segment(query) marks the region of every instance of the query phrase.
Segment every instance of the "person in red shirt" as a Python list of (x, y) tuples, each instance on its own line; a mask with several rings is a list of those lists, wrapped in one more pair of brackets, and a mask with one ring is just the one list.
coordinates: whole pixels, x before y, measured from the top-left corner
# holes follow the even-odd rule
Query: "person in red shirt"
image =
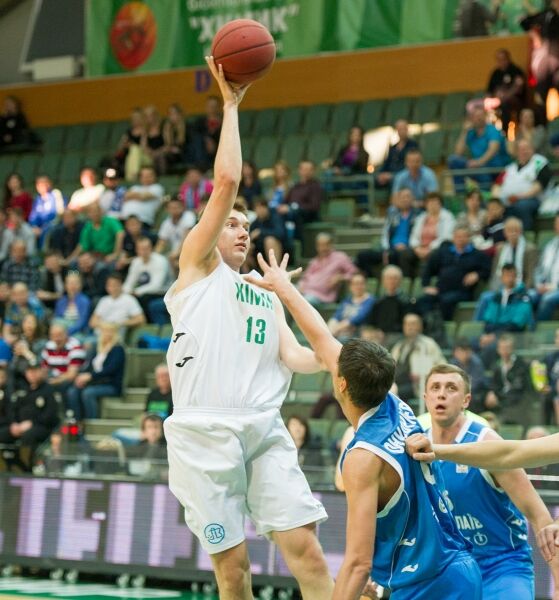
[(24, 188), (24, 182), (22, 177), (17, 173), (11, 173), (6, 179), (5, 183), (4, 206), (7, 209), (20, 207), (21, 208), (25, 221), (27, 221), (31, 212), (33, 201), (32, 197)]

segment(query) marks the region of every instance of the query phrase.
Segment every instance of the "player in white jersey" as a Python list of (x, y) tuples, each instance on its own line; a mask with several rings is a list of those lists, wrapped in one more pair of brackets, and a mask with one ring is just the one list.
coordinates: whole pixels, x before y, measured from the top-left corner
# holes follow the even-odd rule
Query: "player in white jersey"
[(248, 220), (242, 208), (235, 203), (242, 165), (237, 109), (247, 87), (232, 88), (210, 57), (207, 63), (219, 85), (225, 103), (220, 141), (214, 165), (215, 187), (203, 215), (183, 243), (179, 261), (179, 277), (164, 297), (174, 329), (167, 357), (172, 382), (173, 414), (165, 422), (169, 464), (169, 487), (184, 507), (186, 522), (211, 556), (222, 600), (252, 600), (250, 569), (244, 531), (245, 517), (251, 518), (258, 534), (269, 536), (279, 547), (306, 600), (330, 599), (334, 585), (315, 533), (315, 524), (328, 517), (322, 505), (314, 498), (298, 464), (296, 448), (278, 412), (289, 386), (292, 371), (314, 373), (322, 367), (312, 351), (299, 345), (287, 324), (281, 305), (275, 296), (249, 284), (238, 274), (249, 250)]

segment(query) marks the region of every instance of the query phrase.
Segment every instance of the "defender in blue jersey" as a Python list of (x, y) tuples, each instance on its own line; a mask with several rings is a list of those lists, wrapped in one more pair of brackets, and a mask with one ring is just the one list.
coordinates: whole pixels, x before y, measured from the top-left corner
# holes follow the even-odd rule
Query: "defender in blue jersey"
[(422, 431), (410, 408), (388, 391), (393, 381), (395, 365), (389, 353), (381, 346), (360, 340), (351, 340), (343, 346), (332, 336), (322, 318), (304, 299), (290, 282), (286, 272), (287, 256), (278, 267), (272, 251), (269, 266), (259, 254), (258, 260), (265, 276), (262, 280), (250, 279), (252, 283), (276, 292), (293, 316), (315, 351), (332, 375), (335, 395), (356, 432), (343, 457), (342, 472), (348, 505), (345, 558), (336, 580), (333, 600), (353, 600), (358, 598), (370, 575), (374, 581), (391, 590), (392, 600), (481, 600), (481, 573), (468, 551), (471, 546), (459, 532), (439, 484), (440, 476), (438, 468), (415, 462), (405, 453), (405, 441), (408, 435)]
[[(490, 472), (465, 465), (444, 461), (438, 461), (444, 480), (444, 484), (455, 520), (461, 532), (473, 544), (473, 553), (482, 573), (484, 600), (509, 600), (513, 589), (515, 600), (532, 600), (534, 596), (534, 573), (525, 515), (536, 532), (552, 523), (552, 519), (545, 505), (528, 479), (524, 471), (520, 469)], [(461, 369), (453, 365), (443, 364), (433, 367), (426, 379), (424, 399), (431, 418), (432, 426), (428, 433), (433, 442), (459, 444), (500, 438), (494, 431), (479, 423), (474, 422), (464, 414), (471, 400), (469, 376)]]

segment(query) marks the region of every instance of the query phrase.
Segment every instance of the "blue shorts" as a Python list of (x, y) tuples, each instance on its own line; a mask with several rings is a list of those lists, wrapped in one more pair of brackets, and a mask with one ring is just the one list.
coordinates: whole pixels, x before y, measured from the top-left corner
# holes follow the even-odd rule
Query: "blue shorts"
[[(421, 582), (416, 586), (411, 586), (393, 591), (390, 596), (391, 600), (432, 600), (436, 599), (453, 600), (482, 600), (482, 584), (481, 573), (476, 562), (468, 552), (460, 552), (454, 561), (449, 564), (436, 578)], [(509, 600), (510, 600), (510, 588), (509, 590)]]
[(519, 564), (518, 562), (503, 562), (495, 565), (482, 571), (483, 588), (483, 600), (511, 600), (511, 590), (514, 590), (514, 600), (533, 600), (535, 595), (534, 572), (530, 565), (525, 562)]

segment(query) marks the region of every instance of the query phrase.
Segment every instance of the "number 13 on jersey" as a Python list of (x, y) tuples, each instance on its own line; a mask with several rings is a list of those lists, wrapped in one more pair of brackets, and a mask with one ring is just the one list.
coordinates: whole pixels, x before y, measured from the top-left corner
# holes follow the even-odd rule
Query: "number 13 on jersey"
[(247, 325), (245, 341), (249, 343), (253, 342), (257, 344), (264, 344), (265, 340), (266, 330), (266, 321), (263, 319), (258, 319), (254, 320), (252, 316), (247, 319)]

